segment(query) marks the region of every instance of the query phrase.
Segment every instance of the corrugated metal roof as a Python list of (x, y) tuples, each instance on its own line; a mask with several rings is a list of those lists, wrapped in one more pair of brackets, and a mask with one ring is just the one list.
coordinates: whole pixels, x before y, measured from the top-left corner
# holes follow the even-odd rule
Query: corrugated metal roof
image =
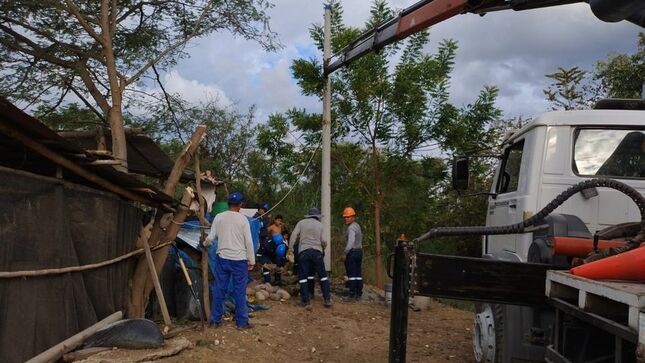
[[(0, 97), (0, 123), (28, 137), (82, 167), (88, 171), (132, 192), (141, 196), (153, 206), (158, 206), (175, 202), (173, 198), (154, 186), (146, 183), (129, 174), (118, 171), (109, 165), (90, 165), (89, 163), (98, 159), (77, 143), (63, 138), (38, 120), (19, 109), (4, 98)], [(0, 131), (0, 165), (15, 169), (27, 171), (38, 174), (52, 176), (56, 175), (58, 167), (53, 162), (28, 148), (21, 142), (7, 135)], [(79, 184), (88, 185), (100, 189), (104, 189), (65, 169), (63, 178)]]
[[(148, 176), (161, 179), (167, 178), (172, 170), (174, 163), (162, 149), (150, 138), (144, 135), (136, 134), (126, 134), (127, 148), (128, 168), (129, 172)], [(75, 134), (68, 135), (62, 132), (62, 135), (65, 139), (72, 140), (85, 149), (92, 150), (96, 149), (96, 136), (87, 134)], [(194, 173), (185, 170), (182, 176), (182, 181), (186, 182), (194, 180)], [(107, 149), (111, 149), (111, 135), (108, 130), (105, 135)]]

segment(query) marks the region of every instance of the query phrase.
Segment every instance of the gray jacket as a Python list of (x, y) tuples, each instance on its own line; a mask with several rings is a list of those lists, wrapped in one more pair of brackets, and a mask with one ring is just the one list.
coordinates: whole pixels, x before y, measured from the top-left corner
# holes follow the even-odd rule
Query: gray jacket
[(294, 243), (299, 239), (299, 252), (309, 249), (314, 249), (323, 252), (327, 245), (327, 241), (323, 238), (323, 224), (318, 220), (314, 218), (307, 218), (299, 221), (296, 225), (291, 235), (289, 242), (289, 248), (293, 248)]
[(348, 226), (346, 232), (346, 245), (344, 251), (346, 255), (352, 249), (362, 249), (362, 232), (361, 228), (359, 224), (354, 222)]

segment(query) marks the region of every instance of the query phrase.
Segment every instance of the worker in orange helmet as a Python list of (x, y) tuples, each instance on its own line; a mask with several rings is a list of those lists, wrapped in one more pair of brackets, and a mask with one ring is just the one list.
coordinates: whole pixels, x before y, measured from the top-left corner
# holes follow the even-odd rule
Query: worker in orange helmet
[(362, 247), (362, 233), (360, 225), (355, 221), (356, 217), (356, 211), (352, 208), (347, 206), (344, 210), (342, 215), (347, 226), (345, 237), (346, 238), (345, 255), (341, 258), (344, 262), (349, 282), (349, 300), (359, 300), (362, 295), (363, 286), (362, 269), (362, 258), (363, 254)]

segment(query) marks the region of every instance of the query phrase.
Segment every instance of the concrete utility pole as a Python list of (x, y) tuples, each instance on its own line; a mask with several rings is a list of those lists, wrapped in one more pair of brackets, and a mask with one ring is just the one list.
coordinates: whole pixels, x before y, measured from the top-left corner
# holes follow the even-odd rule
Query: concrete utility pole
[[(327, 271), (331, 271), (331, 193), (330, 172), (331, 156), (330, 158), (331, 135), (331, 86), (330, 75), (325, 76), (325, 85), (323, 101), (322, 136), (322, 158), (321, 203), (322, 222), (324, 227), (323, 236), (328, 243), (325, 250), (324, 263)], [(331, 57), (331, 47), (330, 43), (331, 33), (331, 4), (325, 4), (324, 23), (324, 36), (323, 63), (326, 67)]]

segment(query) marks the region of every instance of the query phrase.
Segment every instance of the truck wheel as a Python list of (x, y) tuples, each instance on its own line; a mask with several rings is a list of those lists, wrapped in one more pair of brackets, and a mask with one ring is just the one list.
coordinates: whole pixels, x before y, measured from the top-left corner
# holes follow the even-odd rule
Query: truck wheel
[(478, 363), (502, 363), (504, 322), (503, 317), (503, 305), (486, 303), (476, 305), (476, 315), (474, 320), (473, 333), (473, 347), (475, 359)]

